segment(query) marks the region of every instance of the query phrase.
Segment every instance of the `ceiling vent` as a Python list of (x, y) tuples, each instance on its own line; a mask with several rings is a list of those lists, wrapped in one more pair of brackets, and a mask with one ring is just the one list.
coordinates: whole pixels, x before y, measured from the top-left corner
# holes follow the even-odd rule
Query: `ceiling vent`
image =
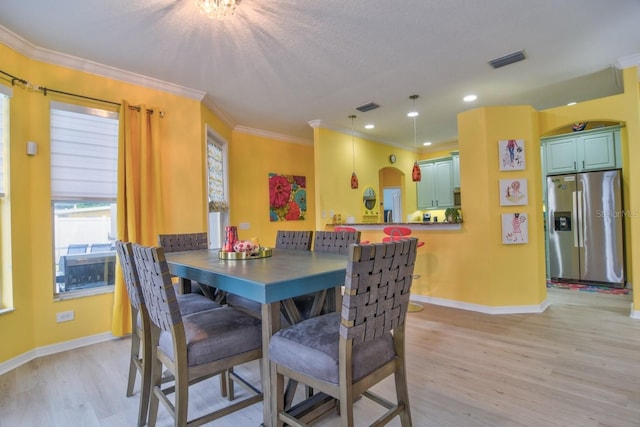
[(376, 109), (380, 107), (379, 105), (373, 102), (372, 102), (356, 107), (357, 110), (363, 112), (365, 112)]
[(524, 50), (521, 50), (489, 61), (489, 64), (495, 69), (521, 61), (525, 59)]

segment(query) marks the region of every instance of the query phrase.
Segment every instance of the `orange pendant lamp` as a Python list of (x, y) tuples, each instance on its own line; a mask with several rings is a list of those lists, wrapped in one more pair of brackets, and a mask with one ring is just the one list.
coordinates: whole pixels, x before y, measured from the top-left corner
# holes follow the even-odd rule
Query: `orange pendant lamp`
[(352, 123), (351, 129), (352, 151), (353, 171), (351, 177), (350, 183), (351, 187), (351, 189), (358, 189), (359, 184), (358, 182), (358, 178), (355, 171), (355, 155), (354, 134), (353, 125), (354, 119), (357, 117), (354, 115), (350, 115), (349, 118), (351, 119)]
[[(414, 146), (417, 155), (417, 143), (416, 118), (419, 114), (415, 107), (415, 102), (419, 95), (415, 94), (409, 97), (413, 102), (413, 109), (409, 114), (408, 112), (408, 117), (413, 117), (414, 137)], [(414, 163), (412, 170), (412, 174), (411, 174), (413, 182), (421, 182), (421, 171), (416, 159)]]

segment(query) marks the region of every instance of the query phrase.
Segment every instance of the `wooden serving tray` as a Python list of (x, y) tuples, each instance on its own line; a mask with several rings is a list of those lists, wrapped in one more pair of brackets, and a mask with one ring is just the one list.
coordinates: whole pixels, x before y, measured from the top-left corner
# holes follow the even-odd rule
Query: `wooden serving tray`
[(271, 257), (273, 252), (272, 248), (261, 247), (258, 253), (250, 254), (243, 252), (228, 252), (221, 250), (218, 253), (219, 259), (228, 260), (243, 260), (264, 258)]

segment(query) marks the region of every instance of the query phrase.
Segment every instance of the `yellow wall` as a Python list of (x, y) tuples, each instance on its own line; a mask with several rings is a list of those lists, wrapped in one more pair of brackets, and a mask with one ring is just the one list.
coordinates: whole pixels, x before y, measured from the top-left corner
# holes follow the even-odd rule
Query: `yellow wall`
[[(315, 204), (313, 198), (315, 190), (314, 179), (313, 148), (312, 144), (291, 143), (238, 131), (234, 131), (229, 156), (232, 161), (230, 168), (230, 224), (237, 225), (248, 222), (250, 229), (238, 229), (239, 239), (259, 238), (261, 245), (274, 246), (277, 230), (315, 230)], [(269, 172), (284, 175), (306, 176), (307, 210), (306, 219), (298, 221), (285, 221), (271, 222), (269, 212)]]
[[(409, 173), (416, 157), (414, 152), (355, 137), (356, 166), (361, 188), (352, 191), (348, 185), (352, 170), (351, 136), (319, 127), (314, 129), (314, 145), (297, 144), (232, 130), (197, 100), (32, 60), (0, 44), (0, 69), (40, 85), (84, 95), (157, 107), (167, 113), (161, 121), (165, 233), (206, 230), (205, 124), (230, 142), (231, 224), (249, 223), (249, 230), (240, 230), (240, 238), (258, 237), (265, 245), (273, 244), (276, 229), (325, 229), (330, 211), (358, 218), (362, 211), (362, 188), (370, 185), (380, 194), (378, 170), (389, 166), (388, 155), (397, 154), (396, 168), (404, 172), (403, 212), (410, 212), (416, 205), (416, 192)], [(539, 137), (575, 121), (611, 120), (625, 122), (623, 152), (627, 208), (640, 213), (640, 195), (627, 189), (640, 187), (640, 172), (629, 167), (640, 162), (640, 122), (637, 69), (624, 70), (625, 94), (535, 113), (530, 107), (491, 107), (467, 112), (460, 115), (460, 154), (464, 220), (461, 231), (430, 231), (420, 236), (427, 244), (420, 249), (415, 292), (420, 295), (492, 306), (539, 304), (544, 298), (544, 264), (539, 157), (537, 153)], [(49, 101), (78, 102), (74, 99), (16, 88), (10, 104), (10, 204), (3, 202), (3, 221), (7, 221), (6, 210), (10, 213), (10, 237), (11, 265), (3, 264), (3, 272), (13, 274), (13, 311), (0, 316), (0, 363), (41, 347), (110, 331), (113, 296), (106, 294), (61, 301), (53, 301), (53, 259), (49, 177)], [(530, 203), (522, 209), (530, 215), (529, 245), (501, 245), (498, 216), (509, 209), (499, 207), (497, 182), (502, 175), (497, 168), (497, 140), (518, 137), (528, 141), (527, 169), (520, 175), (529, 179)], [(307, 176), (308, 210), (305, 222), (270, 223), (268, 208), (268, 172)], [(629, 269), (633, 272), (640, 264), (640, 239), (631, 239), (638, 228), (638, 215), (627, 219)], [(74, 309), (76, 321), (55, 323), (56, 312)], [(38, 142), (38, 155), (32, 157), (25, 154), (26, 141)], [(364, 233), (362, 238), (378, 241), (382, 236)], [(636, 311), (640, 306), (640, 292), (633, 296)]]
[[(276, 229), (313, 229), (315, 222), (314, 201), (309, 200), (307, 220), (285, 223), (270, 223), (268, 206), (268, 172), (307, 176), (307, 192), (314, 193), (313, 147), (233, 131), (197, 100), (32, 60), (0, 44), (0, 69), (36, 84), (54, 89), (117, 102), (124, 99), (133, 104), (159, 108), (167, 114), (161, 121), (162, 142), (163, 232), (170, 233), (201, 231), (207, 228), (206, 183), (206, 125), (229, 143), (231, 194), (231, 223), (249, 222), (252, 229), (240, 231), (240, 238), (258, 237), (265, 244), (273, 244)], [(107, 104), (84, 102), (75, 98), (37, 92), (15, 87), (10, 103), (10, 196), (3, 205), (3, 221), (10, 221), (11, 234), (2, 234), (3, 241), (12, 237), (10, 243), (13, 265), (3, 264), (3, 280), (14, 279), (13, 286), (6, 286), (6, 296), (16, 310), (0, 316), (0, 341), (13, 344), (0, 346), (0, 363), (40, 347), (111, 331), (112, 293), (58, 301), (53, 300), (53, 274), (52, 233), (49, 180), (49, 103), (53, 100), (109, 109), (118, 108)], [(55, 316), (58, 311), (75, 310), (75, 321), (56, 324)], [(38, 155), (32, 157), (25, 154), (26, 141), (38, 142)]]
[(359, 180), (359, 188), (351, 190), (350, 181), (353, 170), (352, 139), (350, 135), (317, 126), (314, 130), (314, 157), (316, 177), (315, 181), (316, 187), (315, 195), (316, 229), (321, 230), (333, 221), (329, 216), (330, 210), (342, 215), (343, 220), (349, 216), (354, 216), (357, 223), (362, 222), (363, 206), (362, 196), (364, 187), (373, 187), (379, 197), (378, 206), (382, 193), (379, 170), (390, 166), (389, 155), (393, 153), (398, 158), (393, 167), (401, 171), (407, 171), (404, 175), (404, 191), (402, 195), (404, 213), (414, 212), (416, 205), (416, 197), (415, 184), (411, 180), (410, 172), (416, 157), (414, 152), (383, 144), (354, 136), (355, 170)]
[[(540, 135), (545, 136), (553, 133), (558, 129), (572, 123), (584, 121), (593, 122), (601, 121), (618, 122), (625, 126), (621, 129), (623, 169), (623, 194), (626, 211), (630, 214), (625, 216), (626, 253), (628, 281), (633, 282), (634, 274), (640, 267), (640, 235), (638, 231), (640, 227), (640, 193), (636, 189), (640, 188), (640, 171), (637, 166), (640, 162), (640, 86), (638, 82), (638, 67), (631, 67), (623, 70), (624, 94), (617, 95), (579, 103), (572, 106), (559, 107), (539, 112)], [(634, 311), (640, 311), (640, 292), (633, 292), (633, 307)]]
[[(633, 67), (623, 71), (625, 88), (624, 94), (536, 112), (529, 106), (489, 107), (461, 113), (458, 118), (463, 223), (461, 231), (431, 230), (417, 233), (426, 244), (419, 250), (416, 266), (420, 278), (415, 280), (412, 292), (420, 296), (487, 306), (539, 306), (546, 298), (541, 168), (539, 150), (541, 137), (560, 132), (571, 124), (579, 121), (600, 122), (620, 122), (626, 125), (621, 131), (626, 209), (630, 214), (626, 219), (628, 280), (633, 281), (633, 273), (640, 265), (640, 239), (636, 239), (640, 208), (640, 194), (634, 194), (629, 188), (640, 188), (640, 172), (629, 167), (640, 162), (640, 103), (637, 68)], [(317, 228), (322, 229), (331, 220), (321, 217), (322, 212), (334, 209), (345, 216), (358, 211), (361, 200), (361, 193), (347, 187), (351, 169), (351, 135), (317, 127), (314, 132), (316, 172)], [(395, 152), (398, 158), (397, 169), (409, 171), (416, 157), (414, 153), (383, 146), (356, 137), (356, 167), (361, 187), (377, 182), (374, 174), (386, 164), (389, 153)], [(524, 139), (527, 147), (527, 162), (525, 171), (500, 172), (498, 164), (498, 140), (513, 138)], [(501, 213), (526, 212), (529, 217), (529, 243), (525, 245), (503, 245), (501, 238)], [(518, 209), (501, 207), (499, 200), (499, 180), (512, 177), (527, 178), (530, 203)], [(405, 179), (404, 210), (409, 213), (415, 206), (415, 186), (408, 173)], [(362, 240), (379, 241), (383, 237), (379, 231), (367, 231), (362, 234)], [(450, 149), (421, 155), (422, 159), (450, 156)], [(640, 309), (640, 292), (634, 294), (634, 311)]]

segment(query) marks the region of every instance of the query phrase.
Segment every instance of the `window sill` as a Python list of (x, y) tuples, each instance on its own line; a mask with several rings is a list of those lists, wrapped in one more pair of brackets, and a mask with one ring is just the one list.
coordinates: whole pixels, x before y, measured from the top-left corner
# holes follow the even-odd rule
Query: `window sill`
[(54, 301), (58, 301), (74, 299), (104, 294), (109, 293), (114, 293), (115, 285), (110, 285), (97, 288), (93, 288), (89, 289), (72, 291), (61, 293), (54, 294)]
[(0, 309), (0, 315), (7, 314), (12, 312), (15, 311), (15, 308), (11, 307), (12, 308), (8, 308)]

